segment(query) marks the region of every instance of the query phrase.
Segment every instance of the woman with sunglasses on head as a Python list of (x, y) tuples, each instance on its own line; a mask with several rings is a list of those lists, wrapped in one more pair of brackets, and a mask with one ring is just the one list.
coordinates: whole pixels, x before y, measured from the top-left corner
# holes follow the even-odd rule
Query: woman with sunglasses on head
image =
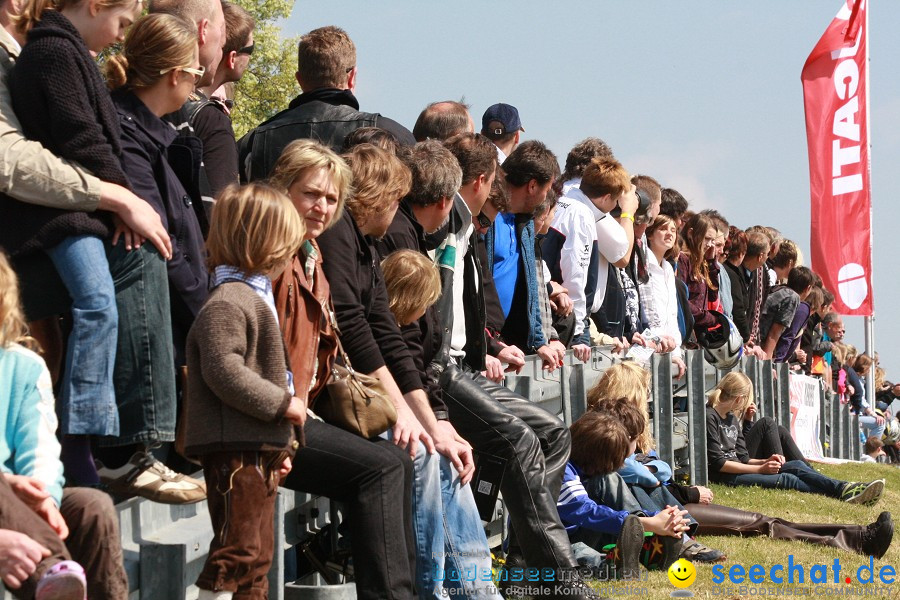
[[(121, 52), (107, 60), (106, 73), (121, 126), (122, 165), (136, 193), (147, 200), (161, 217), (172, 241), (172, 259), (167, 263), (171, 302), (176, 365), (183, 365), (185, 339), (194, 319), (210, 292), (203, 235), (190, 196), (169, 161), (168, 152), (179, 135), (161, 117), (180, 108), (205, 71), (199, 66), (197, 28), (182, 18), (167, 14), (152, 14), (139, 19), (128, 33)], [(194, 164), (201, 165), (198, 157)]]

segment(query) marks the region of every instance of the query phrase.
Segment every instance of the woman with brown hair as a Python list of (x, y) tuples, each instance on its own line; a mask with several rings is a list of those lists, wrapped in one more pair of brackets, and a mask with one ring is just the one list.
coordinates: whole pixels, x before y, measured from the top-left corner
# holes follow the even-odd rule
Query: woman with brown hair
[(712, 221), (708, 216), (699, 213), (692, 216), (684, 225), (682, 232), (684, 247), (677, 260), (676, 275), (688, 286), (691, 314), (694, 320), (694, 333), (699, 337), (705, 335), (706, 331), (716, 326), (718, 322), (709, 312), (710, 308), (718, 303), (718, 288), (719, 268), (714, 256), (717, 231)]

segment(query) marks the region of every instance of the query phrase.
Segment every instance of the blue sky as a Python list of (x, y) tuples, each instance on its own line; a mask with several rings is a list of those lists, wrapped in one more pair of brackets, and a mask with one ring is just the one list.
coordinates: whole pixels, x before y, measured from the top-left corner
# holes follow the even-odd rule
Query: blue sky
[[(525, 128), (524, 139), (542, 139), (563, 162), (571, 146), (588, 135), (603, 138), (631, 173), (646, 173), (683, 193), (693, 209), (716, 208), (738, 227), (760, 224), (776, 226), (808, 254), (810, 232), (808, 167), (800, 72), (806, 58), (841, 5), (840, 0), (648, 1), (470, 1), (441, 2), (404, 0), (311, 2), (300, 0), (282, 30), (292, 36), (330, 23), (346, 29), (357, 46), (359, 71), (357, 93), (363, 110), (383, 113), (411, 128), (421, 109), (434, 100), (465, 99), (477, 124), (488, 105), (503, 101), (518, 107)], [(876, 347), (890, 379), (900, 380), (900, 353), (896, 352), (900, 321), (896, 308), (900, 292), (894, 248), (900, 208), (893, 197), (900, 184), (900, 35), (900, 1), (870, 0), (870, 91), (875, 258)], [(847, 317), (848, 341), (863, 348), (862, 318)]]

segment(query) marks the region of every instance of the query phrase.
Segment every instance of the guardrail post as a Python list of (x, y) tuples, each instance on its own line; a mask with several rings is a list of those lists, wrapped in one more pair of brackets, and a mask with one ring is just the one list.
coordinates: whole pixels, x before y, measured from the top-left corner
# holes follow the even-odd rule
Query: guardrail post
[(702, 352), (698, 350), (685, 351), (688, 423), (689, 429), (688, 441), (689, 459), (689, 472), (691, 485), (708, 485), (708, 473), (706, 439), (706, 425), (705, 408), (706, 402), (704, 384), (704, 362)]
[(832, 398), (832, 427), (832, 443), (834, 450), (833, 456), (837, 458), (845, 458), (845, 453), (844, 449), (846, 442), (846, 437), (844, 429), (844, 421), (843, 406), (838, 395), (833, 393)]
[(789, 363), (776, 363), (775, 398), (775, 404), (778, 417), (777, 418), (778, 423), (790, 430), (791, 417), (790, 406), (790, 381), (791, 373)]
[(759, 389), (759, 378), (758, 360), (753, 356), (745, 356), (741, 358), (740, 369), (751, 381), (756, 397), (753, 399), (757, 406), (757, 413), (758, 417), (766, 416), (764, 412), (764, 407), (761, 401)]
[(650, 367), (652, 375), (652, 395), (654, 402), (654, 436), (658, 444), (658, 454), (663, 461), (675, 468), (674, 446), (673, 442), (674, 414), (672, 394), (671, 358), (669, 354), (660, 354), (654, 353), (651, 358)]
[(759, 400), (763, 407), (763, 415), (771, 418), (778, 422), (779, 416), (776, 411), (774, 395), (773, 364), (771, 360), (758, 361), (759, 377), (759, 383), (758, 392)]
[(857, 414), (853, 414), (850, 419), (848, 441), (849, 448), (848, 457), (854, 460), (860, 460), (861, 456), (860, 430), (859, 417)]
[(140, 598), (148, 600), (170, 600), (174, 598), (183, 598), (185, 594), (186, 579), (187, 549), (183, 544), (149, 544), (141, 546), (139, 558), (140, 564)]
[(828, 403), (828, 396), (825, 390), (824, 382), (820, 378), (818, 391), (819, 399), (819, 437), (823, 450), (823, 456), (832, 457), (831, 443), (831, 439), (833, 435), (833, 429), (830, 424), (830, 414)]
[[(269, 587), (269, 597), (273, 600), (284, 600), (285, 574), (285, 500), (284, 493), (280, 488), (276, 494), (276, 500), (274, 514), (274, 541), (275, 545), (272, 564), (268, 573)], [(292, 494), (295, 492), (287, 492)]]
[(568, 351), (566, 357), (563, 375), (566, 379), (566, 384), (564, 384), (567, 390), (568, 401), (571, 408), (571, 417), (573, 421), (578, 419), (586, 410), (586, 400), (587, 390), (585, 384), (585, 373), (586, 365), (574, 356), (574, 352)]

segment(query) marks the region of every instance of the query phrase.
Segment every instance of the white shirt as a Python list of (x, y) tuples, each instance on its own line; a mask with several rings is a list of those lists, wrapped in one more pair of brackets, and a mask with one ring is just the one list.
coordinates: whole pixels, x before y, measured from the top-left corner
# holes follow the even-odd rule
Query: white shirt
[(569, 197), (578, 200), (588, 208), (595, 222), (596, 240), (599, 252), (597, 264), (597, 286), (591, 311), (592, 313), (600, 310), (604, 300), (608, 276), (608, 264), (620, 261), (629, 253), (629, 242), (624, 228), (613, 218), (596, 207), (578, 187), (569, 189)]
[(669, 262), (664, 260), (660, 264), (653, 253), (647, 251), (647, 264), (649, 279), (647, 283), (640, 284), (641, 300), (649, 326), (658, 335), (667, 335), (674, 338), (679, 354), (682, 341), (680, 330), (678, 324), (678, 305), (674, 270)]
[(560, 250), (560, 269), (563, 285), (567, 290), (574, 305), (575, 325), (574, 334), (576, 338), (583, 332), (584, 322), (587, 312), (585, 287), (592, 249), (596, 241), (596, 230), (590, 210), (582, 203), (569, 196), (563, 196), (558, 201), (551, 228), (561, 234), (565, 240)]
[(464, 264), (465, 256), (469, 248), (469, 240), (474, 229), (472, 221), (472, 213), (459, 194), (454, 198), (455, 208), (459, 210), (466, 225), (457, 238), (453, 278), (453, 324), (451, 338), (450, 356), (454, 358), (465, 358), (466, 331), (464, 287)]

